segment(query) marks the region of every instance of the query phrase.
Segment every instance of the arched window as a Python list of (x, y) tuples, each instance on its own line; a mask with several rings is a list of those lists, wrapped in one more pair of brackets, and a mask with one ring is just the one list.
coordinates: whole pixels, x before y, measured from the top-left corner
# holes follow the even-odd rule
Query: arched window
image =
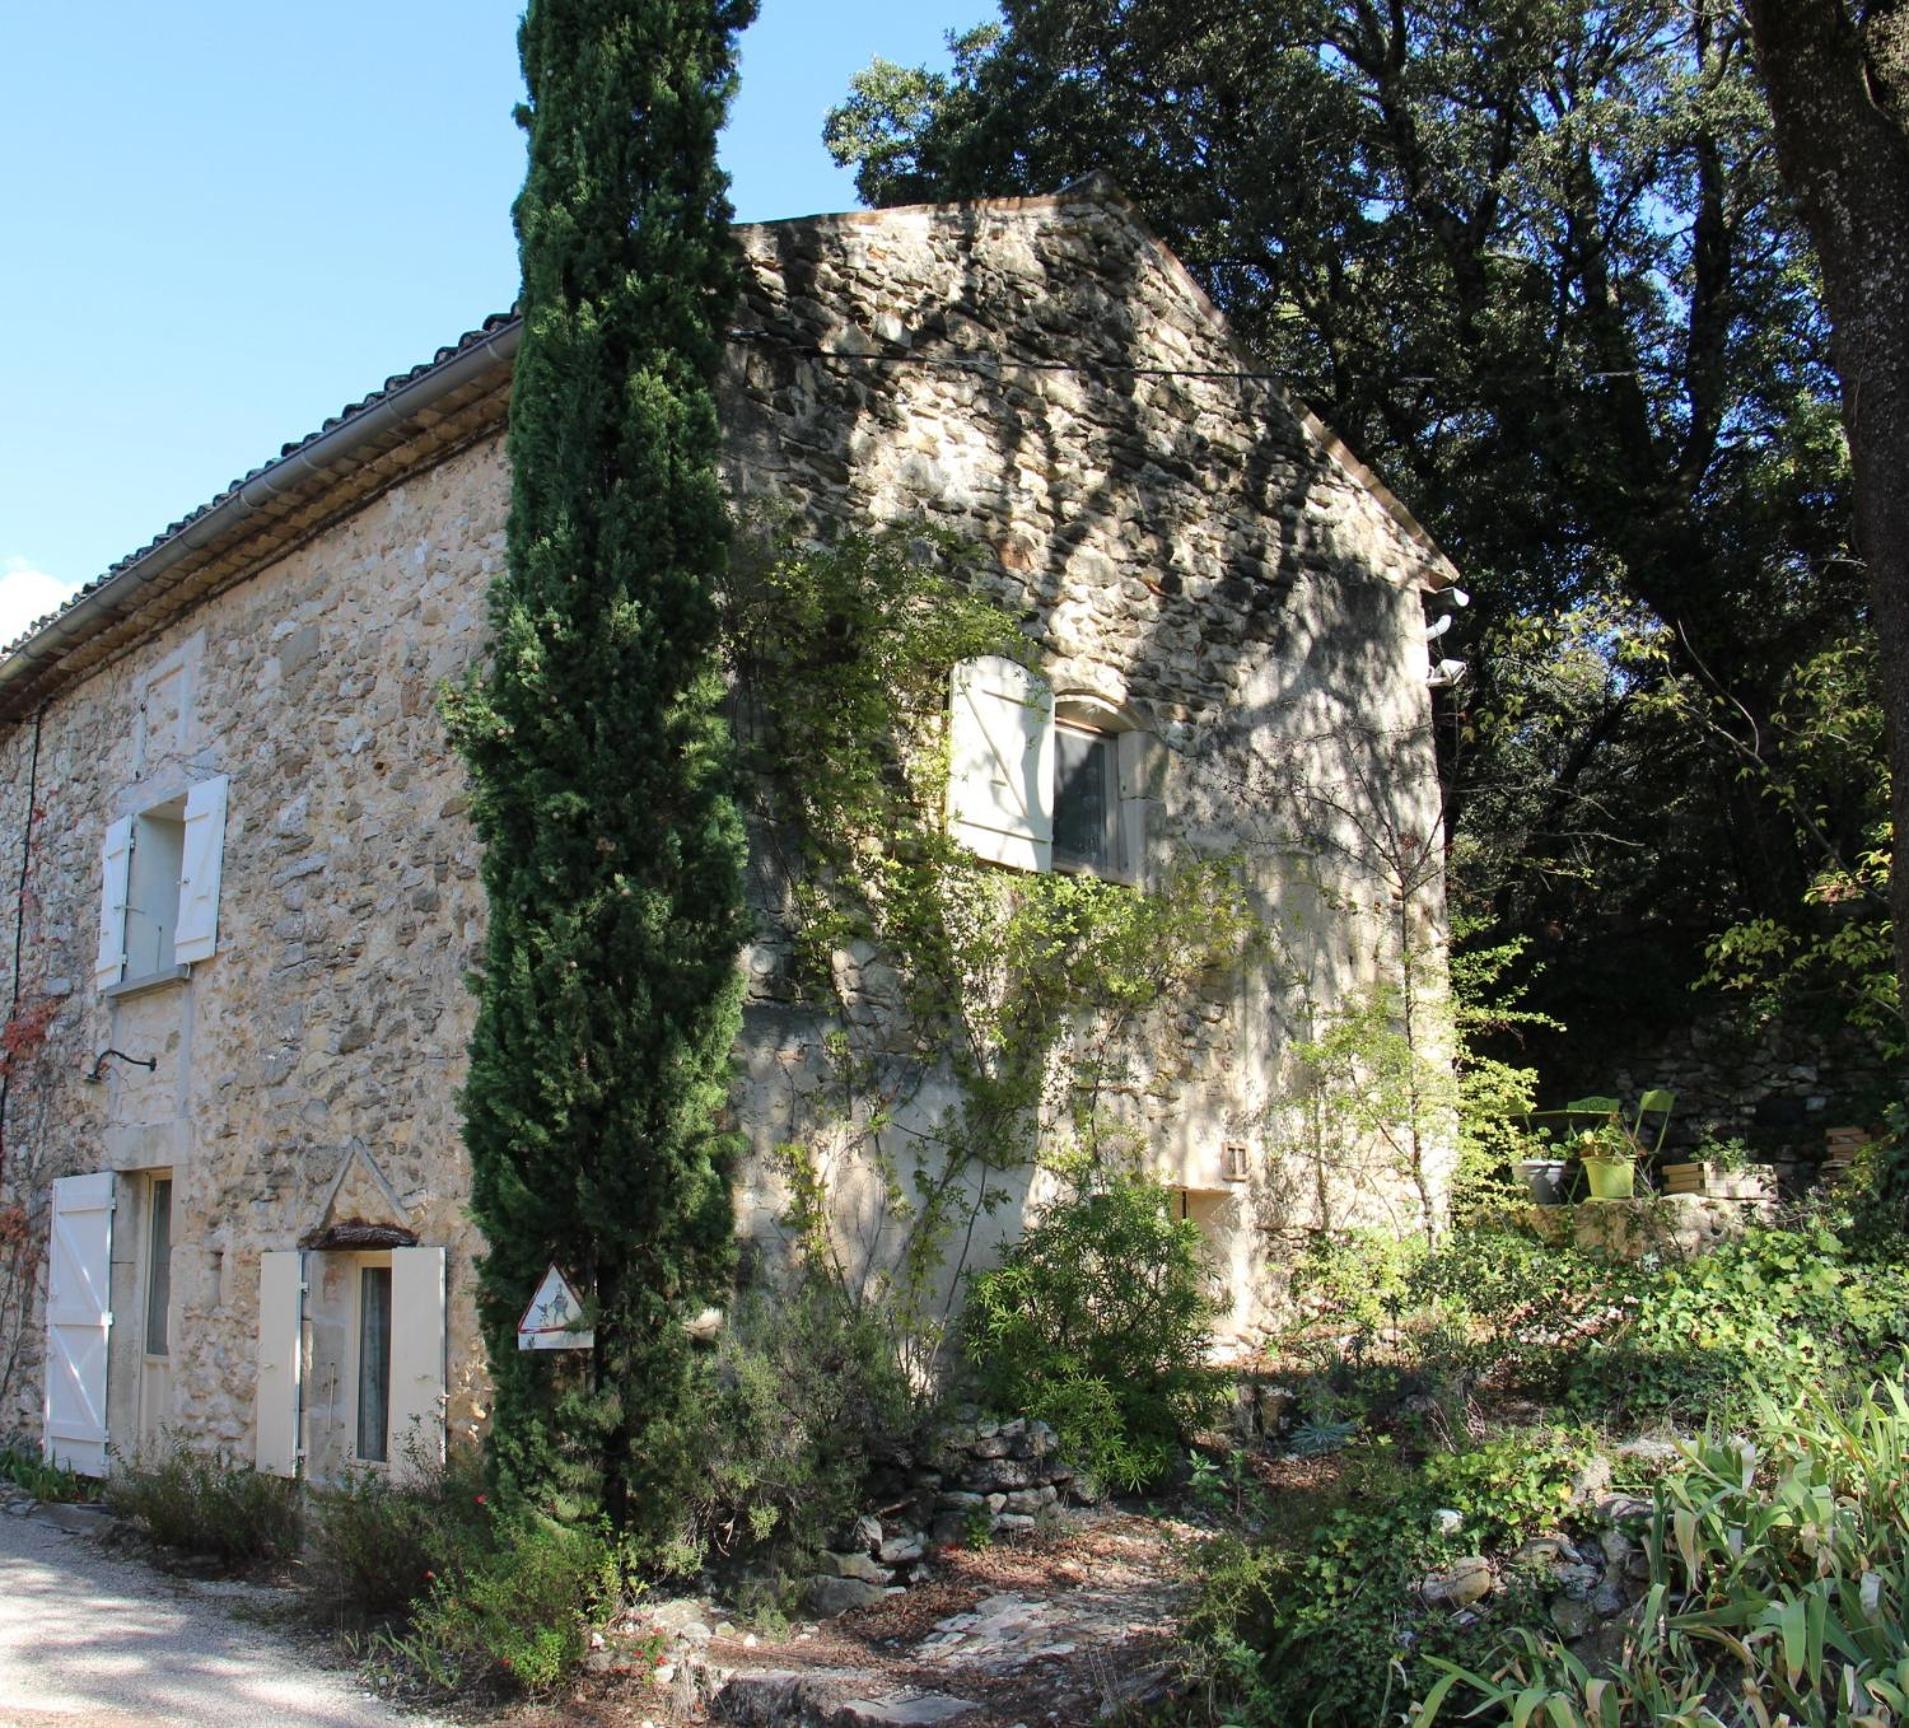
[(949, 831), (978, 856), (1010, 867), (1039, 872), (1064, 869), (1138, 883), (1144, 859), (1145, 814), (1155, 741), (1112, 705), (1088, 694), (1056, 696), (1046, 678), (1019, 663), (996, 655), (958, 663), (951, 677)]

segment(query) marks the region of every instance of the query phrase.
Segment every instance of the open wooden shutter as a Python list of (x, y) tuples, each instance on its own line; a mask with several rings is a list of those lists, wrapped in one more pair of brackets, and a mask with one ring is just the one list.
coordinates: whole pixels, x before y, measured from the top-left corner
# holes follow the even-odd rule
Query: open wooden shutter
[(392, 1248), (392, 1322), (390, 1372), (390, 1432), (392, 1467), (399, 1474), (440, 1464), (444, 1458), (446, 1425), (446, 1253), (442, 1247)]
[(948, 806), (949, 830), (964, 846), (985, 859), (1024, 870), (1045, 871), (1052, 867), (1054, 760), (1053, 694), (1043, 678), (1012, 660), (988, 655), (957, 664), (952, 674)]
[(125, 818), (108, 825), (101, 849), (101, 901), (100, 926), (95, 973), (96, 984), (102, 988), (122, 980), (126, 959), (125, 940), (133, 830), (133, 819)]
[(292, 1477), (298, 1473), (304, 1288), (303, 1254), (295, 1250), (262, 1252), (261, 1257), (257, 1377), (255, 1399), (256, 1465), (261, 1471)]
[(178, 919), (173, 958), (182, 964), (210, 959), (216, 948), (223, 845), (227, 797), (227, 778), (221, 775), (192, 785), (186, 797)]
[(107, 1408), (114, 1175), (103, 1172), (60, 1179), (53, 1182), (45, 1370), (44, 1449), (48, 1460), (93, 1478), (107, 1475)]

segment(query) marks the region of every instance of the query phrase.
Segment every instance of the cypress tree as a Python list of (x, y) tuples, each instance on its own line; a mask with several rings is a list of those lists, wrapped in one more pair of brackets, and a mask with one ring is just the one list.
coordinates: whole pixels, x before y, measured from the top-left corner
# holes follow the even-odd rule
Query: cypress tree
[[(489, 911), (488, 945), (464, 1104), (475, 1216), (490, 1245), (479, 1272), (478, 1309), (495, 1381), (489, 1448), (495, 1480), (572, 1513), (605, 1508), (620, 1527), (642, 1532), (668, 1479), (689, 1361), (682, 1320), (720, 1293), (733, 1247), (727, 1140), (719, 1130), (739, 1013), (744, 845), (721, 702), (715, 597), (727, 541), (713, 389), (736, 272), (716, 136), (735, 82), (735, 35), (753, 16), (756, 0), (532, 0), (520, 28), (529, 173), (514, 212), (521, 253), (524, 333), (515, 368), (509, 433), (512, 485), (506, 568), (491, 592), (492, 661), (449, 705), (472, 775)], [(578, 1281), (596, 1330), (593, 1353), (518, 1352), (515, 1324), (549, 1261)]]

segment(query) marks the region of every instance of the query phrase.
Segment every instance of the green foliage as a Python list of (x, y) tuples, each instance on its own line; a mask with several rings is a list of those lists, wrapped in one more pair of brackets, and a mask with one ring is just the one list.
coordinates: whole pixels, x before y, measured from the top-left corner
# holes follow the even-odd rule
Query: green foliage
[[(728, 596), (727, 634), (742, 700), (750, 762), (768, 795), (757, 820), (768, 853), (786, 871), (801, 988), (836, 1013), (831, 1082), (816, 1118), (778, 1151), (791, 1202), (787, 1219), (812, 1269), (880, 1312), (898, 1358), (919, 1374), (936, 1367), (949, 1300), (940, 1287), (960, 1270), (980, 1221), (1008, 1198), (1007, 1174), (1028, 1169), (1044, 1136), (1057, 1128), (1111, 1158), (1104, 1094), (1124, 1076), (1122, 1038), (1142, 1017), (1197, 995), (1249, 952), (1256, 931), (1233, 859), (1186, 859), (1139, 894), (1125, 884), (1076, 875), (1008, 873), (978, 860), (946, 831), (946, 697), (951, 667), (975, 654), (1029, 655), (1012, 616), (961, 585), (961, 553), (941, 539), (915, 545), (850, 537), (829, 548), (765, 548), (740, 562)], [(836, 963), (850, 949), (892, 982), (919, 1060), (899, 1069), (881, 1027), (852, 1011)], [(853, 1160), (873, 1176), (891, 1259), (876, 1266), (835, 1231), (834, 1173)], [(939, 1060), (947, 1061), (961, 1100), (927, 1124), (896, 1125)]]
[(1434, 1454), (1422, 1470), (1422, 1485), (1438, 1506), (1456, 1509), (1464, 1516), (1464, 1536), (1474, 1549), (1495, 1550), (1514, 1547), (1527, 1538), (1554, 1527), (1570, 1505), (1575, 1479), (1590, 1450), (1583, 1437), (1564, 1430), (1519, 1429), (1460, 1453)]
[(105, 1488), (106, 1502), (115, 1513), (134, 1522), (159, 1545), (210, 1557), (235, 1570), (263, 1561), (292, 1559), (298, 1552), (303, 1528), (303, 1504), (296, 1484), (218, 1453), (198, 1451), (177, 1438), (165, 1440), (154, 1457), (141, 1456), (117, 1465)]
[(1757, 1167), (1757, 1163), (1747, 1143), (1740, 1137), (1717, 1138), (1706, 1134), (1691, 1156), (1693, 1161), (1706, 1164), (1723, 1173), (1738, 1173)]
[(68, 1467), (44, 1460), (38, 1446), (26, 1441), (14, 1440), (0, 1445), (0, 1475), (41, 1502), (68, 1503), (90, 1500), (97, 1496), (97, 1486), (90, 1479), (79, 1476)]
[(619, 1559), (604, 1527), (591, 1524), (562, 1523), (519, 1505), (497, 1512), (481, 1540), (457, 1548), (416, 1609), (408, 1632), (383, 1634), (378, 1643), (383, 1655), (431, 1692), (460, 1693), (494, 1686), (536, 1694), (550, 1691), (574, 1674), (587, 1650), (590, 1630), (614, 1613), (621, 1600)]
[(1365, 818), (1364, 861), (1386, 886), (1390, 976), (1319, 1012), (1306, 990), (1302, 1010), (1307, 1034), (1292, 1046), (1306, 1079), (1295, 1100), (1289, 1146), (1312, 1170), (1316, 1216), (1330, 1231), (1345, 1203), (1369, 1212), (1403, 1178), (1418, 1196), (1416, 1216), (1399, 1215), (1394, 1234), (1414, 1227), (1429, 1245), (1446, 1221), (1481, 1220), (1522, 1194), (1514, 1163), (1530, 1150), (1526, 1121), (1535, 1101), (1536, 1071), (1492, 1052), (1534, 1029), (1556, 1029), (1550, 1017), (1522, 1006), (1523, 981), (1514, 972), (1526, 946), (1522, 939), (1485, 945), (1471, 920), (1458, 920), (1458, 945), (1448, 956), (1421, 911), (1442, 885), (1440, 854), (1417, 834), (1379, 818)]
[(1690, 1261), (1672, 1260), (1637, 1274), (1623, 1317), (1588, 1340), (1571, 1374), (1571, 1401), (1596, 1412), (1704, 1416), (1721, 1408), (1738, 1409), (1756, 1392), (1791, 1398), (1813, 1387), (1838, 1387), (1864, 1375), (1886, 1352), (1909, 1345), (1909, 1265), (1860, 1261), (1829, 1228), (1817, 1223), (1798, 1230), (1757, 1229)]
[(1309, 1319), (1320, 1318), (1337, 1331), (1349, 1330), (1376, 1335), (1394, 1322), (1412, 1304), (1415, 1281), (1430, 1251), (1423, 1237), (1402, 1236), (1386, 1229), (1319, 1233), (1312, 1235), (1292, 1268), (1290, 1294), (1295, 1310)]
[(683, 1528), (662, 1559), (671, 1570), (693, 1573), (714, 1556), (746, 1562), (752, 1570), (793, 1572), (858, 1512), (871, 1462), (901, 1446), (920, 1414), (877, 1319), (847, 1302), (836, 1285), (809, 1274), (782, 1290), (754, 1292), (735, 1305), (713, 1352), (699, 1365), (691, 1446), (700, 1474), (683, 1492)]
[[(1214, 1539), (1199, 1555), (1200, 1590), (1189, 1628), (1214, 1686), (1230, 1700), (1229, 1719), (1274, 1726), (1292, 1722), (1365, 1724), (1382, 1721), (1416, 1662), (1432, 1651), (1454, 1652), (1475, 1646), (1479, 1637), (1423, 1611), (1415, 1594), (1419, 1579), (1460, 1554), (1514, 1544), (1556, 1524), (1586, 1450), (1580, 1438), (1562, 1431), (1517, 1430), (1457, 1453), (1436, 1453), (1415, 1467), (1401, 1461), (1389, 1440), (1368, 1441), (1345, 1457), (1345, 1497), (1308, 1528), (1283, 1525), (1261, 1504), (1243, 1522), (1264, 1532), (1257, 1540), (1230, 1533)], [(1461, 1531), (1442, 1535), (1434, 1514), (1448, 1510), (1461, 1514)]]
[(1739, 993), (1752, 1020), (1762, 1025), (1785, 1015), (1861, 1033), (1886, 1060), (1899, 1059), (1908, 1044), (1896, 970), (1889, 907), (1892, 831), (1887, 805), (1888, 774), (1877, 645), (1867, 636), (1841, 640), (1798, 665), (1784, 684), (1771, 725), (1785, 746), (1782, 756), (1750, 755), (1741, 772), (1790, 822), (1818, 862), (1797, 902), (1771, 915), (1744, 917), (1717, 932), (1708, 946), (1705, 982)]
[(1610, 1724), (1771, 1722), (1877, 1728), (1909, 1713), (1909, 1401), (1895, 1376), (1844, 1406), (1814, 1393), (1792, 1406), (1764, 1399), (1756, 1411), (1757, 1443), (1711, 1434), (1657, 1490), (1650, 1542), (1650, 1586), (1619, 1662), (1593, 1670), (1546, 1632), (1522, 1631), (1484, 1662), (1465, 1667), (1434, 1659), (1442, 1673), (1413, 1717), (1414, 1728), (1460, 1713), (1467, 1722), (1544, 1722), (1556, 1728), (1603, 1728)]
[[(491, 592), (491, 664), (445, 704), (471, 773), (489, 929), (464, 1105), (476, 1218), (488, 1243), (477, 1298), (495, 1390), (488, 1444), (497, 1481), (572, 1513), (603, 1505), (620, 1526), (659, 1521), (683, 1459), (671, 1449), (690, 1374), (683, 1320), (720, 1293), (733, 1249), (727, 1136), (718, 1130), (739, 1016), (744, 844), (722, 703), (715, 600), (728, 536), (712, 389), (735, 285), (730, 213), (714, 143), (734, 84), (735, 34), (754, 14), (753, 0), (533, 0), (520, 27), (530, 167), (515, 213), (522, 257), (524, 338), (514, 366), (507, 563)], [(584, 1295), (597, 1343), (589, 1357), (515, 1350), (514, 1323), (549, 1262), (561, 1262)]]
[(1563, 1030), (1553, 1017), (1523, 1005), (1530, 981), (1520, 974), (1530, 942), (1522, 937), (1493, 942), (1483, 937), (1476, 919), (1456, 916), (1449, 964), (1453, 1017), (1458, 1157), (1452, 1188), (1451, 1211), (1455, 1223), (1473, 1221), (1488, 1215), (1520, 1188), (1516, 1167), (1519, 1159), (1535, 1155), (1527, 1123), (1537, 1101), (1537, 1069), (1493, 1051), (1517, 1051), (1534, 1032)]
[(1215, 1412), (1224, 1384), (1203, 1359), (1213, 1317), (1198, 1226), (1172, 1217), (1169, 1198), (1157, 1185), (1116, 1178), (1055, 1203), (1032, 1221), (998, 1267), (973, 1276), (964, 1323), (965, 1343), (982, 1397), (993, 1407), (1035, 1416), (1054, 1426), (1064, 1449), (1104, 1481), (1131, 1490), (1160, 1478), (1171, 1462), (1175, 1444)]
[(1889, 1264), (1902, 1256), (1905, 1239), (1909, 1237), (1909, 1108), (1896, 1101), (1885, 1108), (1886, 1132), (1863, 1149), (1854, 1164), (1845, 1233), (1859, 1256)]
[(437, 1578), (455, 1573), (464, 1554), (486, 1541), (490, 1521), (481, 1459), (473, 1448), (459, 1448), (440, 1466), (413, 1459), (401, 1480), (384, 1471), (366, 1470), (350, 1473), (339, 1482), (311, 1488), (303, 1581), (317, 1615), (335, 1625), (361, 1625), (407, 1614)]
[(1456, 1131), (1457, 1089), (1448, 1042), (1432, 1034), (1426, 1003), (1413, 997), (1407, 984), (1388, 981), (1359, 990), (1326, 1016), (1313, 1035), (1294, 1044), (1294, 1054), (1306, 1070), (1304, 1143), (1316, 1168), (1321, 1194), (1350, 1177), (1363, 1198), (1383, 1198), (1395, 1178), (1411, 1178), (1419, 1198), (1416, 1214), (1399, 1225), (1420, 1230), (1429, 1241), (1439, 1229), (1440, 1212), (1430, 1170), (1434, 1149), (1450, 1141)]
[[(1431, 1248), (1358, 1235), (1319, 1243), (1296, 1273), (1313, 1319), (1292, 1343), (1286, 1377), (1314, 1422), (1359, 1423), (1332, 1461), (1338, 1484), (1304, 1504), (1249, 1505), (1200, 1561), (1205, 1587), (1194, 1627), (1208, 1679), (1239, 1721), (1373, 1724), (1414, 1694), (1445, 1710), (1478, 1702), (1482, 1720), (1525, 1720), (1534, 1699), (1550, 1698), (1551, 1722), (1775, 1721), (1752, 1714), (1677, 1717), (1697, 1699), (1738, 1695), (1738, 1676), (1823, 1608), (1784, 1606), (1771, 1580), (1776, 1553), (1798, 1593), (1828, 1597), (1828, 1621), (1862, 1593), (1864, 1562), (1812, 1573), (1811, 1554), (1848, 1493), (1901, 1497), (1900, 1461), (1909, 1438), (1897, 1391), (1864, 1396), (1876, 1365), (1909, 1350), (1909, 1264), (1850, 1244), (1821, 1215), (1748, 1233), (1689, 1261), (1668, 1250), (1631, 1264), (1501, 1225), (1457, 1229)], [(1480, 1627), (1468, 1632), (1415, 1600), (1416, 1581), (1462, 1553), (1504, 1557), (1532, 1534), (1582, 1527), (1571, 1490), (1589, 1451), (1585, 1430), (1523, 1425), (1475, 1442), (1481, 1407), (1545, 1400), (1596, 1429), (1706, 1418), (1751, 1439), (1765, 1462), (1754, 1493), (1734, 1440), (1671, 1463), (1655, 1486), (1664, 1503), (1650, 1555), (1663, 1596), (1637, 1620), (1618, 1689), (1585, 1695), (1600, 1675), (1557, 1646), (1539, 1599), (1501, 1590)], [(1303, 1349), (1322, 1321), (1337, 1333), (1336, 1356), (1322, 1363)], [(1409, 1412), (1425, 1389), (1441, 1392), (1443, 1408), (1420, 1419)], [(1686, 1537), (1709, 1556), (1693, 1566), (1677, 1558)], [(1444, 1535), (1433, 1513), (1459, 1511), (1460, 1529)], [(1627, 1464), (1626, 1485), (1644, 1488), (1646, 1471)]]
[(1488, 1382), (1501, 1392), (1563, 1401), (1588, 1418), (1610, 1420), (1676, 1419), (1741, 1408), (1761, 1390), (1782, 1395), (1863, 1376), (1882, 1354), (1909, 1345), (1909, 1266), (1899, 1253), (1877, 1254), (1839, 1235), (1821, 1217), (1804, 1217), (1792, 1228), (1754, 1228), (1691, 1259), (1671, 1245), (1635, 1264), (1500, 1224), (1457, 1229), (1430, 1251), (1402, 1249), (1378, 1232), (1318, 1240), (1295, 1269), (1295, 1287), (1306, 1312), (1353, 1336), (1369, 1364), (1357, 1378), (1396, 1389)]

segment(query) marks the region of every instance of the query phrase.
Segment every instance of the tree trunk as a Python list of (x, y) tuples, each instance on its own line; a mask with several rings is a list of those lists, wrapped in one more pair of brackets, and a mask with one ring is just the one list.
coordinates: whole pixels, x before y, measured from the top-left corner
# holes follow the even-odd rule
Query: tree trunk
[(1891, 904), (1900, 1002), (1909, 1008), (1909, 667), (1909, 131), (1909, 0), (1743, 0), (1773, 118), (1782, 177), (1800, 205), (1819, 257), (1854, 472), (1857, 545), (1867, 563), (1873, 624), (1878, 633), (1889, 753), (1894, 834)]

